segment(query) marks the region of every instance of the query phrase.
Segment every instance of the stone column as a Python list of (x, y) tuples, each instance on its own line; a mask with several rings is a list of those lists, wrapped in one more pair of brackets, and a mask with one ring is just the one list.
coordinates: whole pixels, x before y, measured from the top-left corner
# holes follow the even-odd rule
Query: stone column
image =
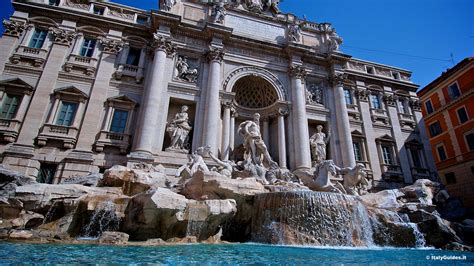
[(125, 44), (123, 49), (122, 50), (120, 57), (120, 65), (125, 65), (126, 63), (130, 48), (130, 46), (127, 42), (127, 44)]
[(13, 20), (3, 20), (3, 24), (5, 31), (3, 35), (0, 39), (0, 73), (3, 73), (5, 66), (13, 52), (17, 47), (19, 43), (19, 39), (22, 34), (27, 27), (25, 23)]
[(141, 113), (139, 121), (139, 126), (136, 136), (136, 143), (134, 151), (139, 152), (153, 153), (153, 148), (154, 139), (158, 137), (158, 128), (165, 126), (158, 124), (159, 117), (167, 112), (161, 108), (161, 99), (166, 92), (166, 88), (164, 82), (164, 76), (167, 56), (175, 54), (175, 48), (172, 44), (170, 38), (155, 33), (153, 46), (155, 47), (154, 55), (154, 59), (149, 72), (146, 89), (142, 99)]
[(77, 33), (58, 28), (53, 30), (54, 43), (49, 53), (48, 59), (46, 60), (43, 71), (36, 86), (36, 89), (32, 98), (30, 106), (27, 112), (18, 138), (17, 143), (25, 145), (33, 145), (36, 137), (40, 128), (45, 121), (47, 113), (47, 109), (50, 96), (56, 86), (56, 82), (60, 71), (64, 62), (70, 46)]
[(222, 49), (212, 48), (207, 57), (209, 61), (209, 75), (208, 86), (206, 90), (205, 108), (204, 115), (203, 140), (203, 146), (210, 146), (211, 150), (214, 154), (218, 154), (218, 128), (220, 115), (219, 109), (220, 105), (219, 98), (219, 92), (221, 88), (221, 64), (223, 60), (224, 52)]
[(229, 143), (230, 139), (230, 132), (231, 112), (231, 106), (232, 108), (231, 102), (225, 102), (223, 105), (224, 110), (223, 113), (223, 121), (222, 134), (221, 159), (225, 161), (229, 159), (230, 151)]
[(234, 151), (235, 141), (235, 119), (238, 115), (235, 109), (232, 108), (231, 111), (230, 128), (229, 147), (229, 154), (230, 154)]
[(86, 100), (81, 100), (78, 104), (78, 108), (77, 108), (73, 123), (73, 127), (75, 128), (79, 128), (81, 120), (83, 116), (83, 111), (85, 103), (83, 102)]
[(285, 169), (287, 168), (286, 155), (286, 147), (285, 126), (285, 117), (288, 113), (289, 112), (285, 109), (279, 109), (278, 112), (278, 141), (279, 159), (279, 163), (280, 167)]
[[(100, 42), (103, 48), (98, 65), (97, 74), (89, 96), (87, 108), (78, 138), (76, 149), (84, 151), (91, 151), (93, 147), (92, 147), (95, 141), (95, 137), (101, 129), (101, 121), (97, 119), (97, 115), (103, 112), (104, 103), (107, 99), (107, 94), (111, 77), (115, 71), (115, 64), (117, 55), (123, 46), (123, 42), (121, 40), (109, 39), (105, 39)], [(99, 50), (97, 46), (95, 51)]]
[(35, 27), (32, 25), (30, 25), (26, 28), (25, 33), (23, 39), (21, 41), (21, 46), (28, 46), (29, 42), (31, 39), (35, 30)]
[(291, 77), (292, 93), (292, 101), (293, 125), (294, 148), (295, 170), (303, 170), (311, 168), (311, 160), (308, 125), (306, 110), (305, 87), (304, 89), (303, 81), (306, 75), (306, 70), (301, 66), (298, 65), (290, 67), (289, 73)]
[(82, 43), (84, 39), (84, 37), (83, 33), (78, 33), (77, 37), (75, 41), (72, 54), (75, 55), (79, 55)]
[(27, 109), (29, 105), (32, 93), (33, 92), (27, 92), (23, 97), (21, 101), (20, 105), (14, 119), (16, 120), (23, 121), (25, 115), (27, 111)]
[(54, 123), (54, 119), (56, 116), (57, 111), (59, 107), (60, 99), (59, 100), (59, 95), (55, 95), (54, 103), (53, 104), (51, 109), (50, 114), (47, 121), (47, 124), (52, 124)]
[(108, 131), (109, 129), (110, 120), (111, 120), (113, 113), (113, 108), (111, 103), (109, 102), (107, 106), (107, 110), (105, 116), (104, 123), (102, 127), (102, 131)]
[(270, 140), (269, 123), (269, 117), (265, 117), (261, 120), (263, 120), (263, 138), (264, 142), (268, 147), (269, 145)]
[(335, 108), (338, 137), (339, 137), (339, 146), (341, 150), (342, 163), (341, 167), (352, 167), (356, 165), (353, 147), (348, 113), (344, 96), (344, 91), (343, 82), (345, 77), (344, 73), (336, 72), (331, 76), (330, 80), (332, 84), (334, 93)]

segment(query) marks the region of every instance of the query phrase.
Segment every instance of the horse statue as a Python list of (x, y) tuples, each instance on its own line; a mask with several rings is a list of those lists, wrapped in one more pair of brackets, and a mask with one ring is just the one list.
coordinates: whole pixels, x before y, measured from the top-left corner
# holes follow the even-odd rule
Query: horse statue
[(332, 160), (324, 160), (317, 164), (313, 175), (313, 179), (312, 186), (315, 190), (320, 191), (340, 193), (344, 193), (345, 191), (341, 184), (337, 182), (333, 184), (331, 181), (331, 177), (336, 177), (339, 170), (342, 170), (337, 166), (336, 166)]
[(359, 195), (367, 193), (368, 180), (367, 179), (367, 172), (365, 166), (362, 164), (358, 164), (352, 168), (349, 167), (340, 169), (340, 173), (344, 175), (343, 182), (343, 186), (346, 193), (350, 195)]

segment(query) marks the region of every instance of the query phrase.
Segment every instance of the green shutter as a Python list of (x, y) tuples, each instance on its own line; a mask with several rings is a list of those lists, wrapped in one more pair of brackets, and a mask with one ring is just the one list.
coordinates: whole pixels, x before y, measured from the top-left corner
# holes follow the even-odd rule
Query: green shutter
[(124, 133), (125, 131), (126, 126), (128, 117), (128, 111), (120, 110), (115, 109), (112, 121), (110, 128), (110, 131), (113, 132), (120, 133)]
[(4, 96), (1, 113), (1, 118), (4, 119), (10, 119), (14, 118), (20, 102), (20, 96), (7, 94)]
[(77, 108), (77, 103), (66, 102), (62, 102), (60, 110), (58, 116), (57, 115), (56, 125), (65, 126), (71, 126), (73, 122), (75, 116), (75, 112)]
[(36, 29), (35, 30), (29, 44), (29, 47), (34, 48), (38, 48), (38, 49), (42, 48), (48, 32), (46, 30), (42, 30)]

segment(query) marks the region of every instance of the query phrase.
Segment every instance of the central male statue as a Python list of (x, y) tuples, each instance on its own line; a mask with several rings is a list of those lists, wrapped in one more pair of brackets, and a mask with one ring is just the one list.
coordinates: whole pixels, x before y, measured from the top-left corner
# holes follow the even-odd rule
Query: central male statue
[(268, 167), (274, 163), (263, 140), (261, 136), (259, 123), (260, 115), (255, 112), (253, 121), (249, 120), (243, 122), (239, 125), (238, 132), (244, 139), (245, 156), (245, 160), (251, 159), (252, 162), (256, 165), (264, 165), (265, 162)]

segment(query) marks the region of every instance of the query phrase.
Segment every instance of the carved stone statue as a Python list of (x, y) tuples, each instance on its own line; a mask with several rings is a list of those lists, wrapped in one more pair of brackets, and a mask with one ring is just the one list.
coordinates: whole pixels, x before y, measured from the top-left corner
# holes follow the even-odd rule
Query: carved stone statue
[(311, 153), (312, 153), (313, 161), (317, 164), (321, 162), (326, 159), (326, 146), (329, 141), (329, 137), (327, 138), (325, 133), (323, 131), (322, 133), (323, 126), (318, 124), (317, 128), (317, 132), (312, 135), (310, 139)]
[(323, 88), (320, 87), (313, 84), (308, 88), (310, 89), (306, 89), (306, 102), (309, 104), (319, 104), (323, 105), (324, 103), (324, 99), (323, 101), (324, 96), (323, 92)]
[(354, 195), (362, 195), (367, 193), (368, 180), (367, 179), (367, 172), (365, 166), (362, 164), (358, 164), (354, 167), (350, 168), (352, 167), (344, 168), (340, 169), (340, 173), (344, 175), (343, 180), (343, 186), (347, 194)]
[(301, 25), (299, 24), (295, 23), (289, 25), (288, 34), (288, 40), (291, 42), (300, 42), (301, 38)]
[(170, 11), (173, 6), (177, 3), (177, 0), (162, 0), (162, 2), (161, 9), (165, 11)]
[(319, 162), (315, 169), (313, 176), (313, 183), (308, 186), (314, 190), (340, 193), (344, 193), (344, 189), (340, 183), (336, 182), (333, 184), (330, 177), (337, 177), (337, 172), (341, 169), (337, 166), (336, 166), (332, 160), (324, 160)]
[(260, 116), (257, 112), (254, 115), (254, 121), (245, 121), (239, 125), (238, 132), (244, 139), (244, 146), (245, 150), (244, 159), (250, 159), (252, 163), (256, 165), (269, 167), (271, 165), (275, 163), (272, 159), (264, 142), (261, 135), (260, 131), (259, 122)]
[(188, 162), (179, 168), (176, 172), (175, 176), (179, 177), (188, 178), (192, 177), (197, 171), (209, 172), (209, 170), (203, 158), (209, 151), (210, 147), (206, 146), (207, 147), (200, 147), (193, 152), (193, 153), (189, 155), (188, 160)]
[(230, 178), (232, 177), (232, 173), (234, 170), (234, 169), (236, 166), (235, 162), (231, 161), (222, 161), (217, 158), (210, 150), (208, 153), (210, 158), (220, 166), (216, 169), (220, 174)]
[(339, 50), (339, 46), (342, 44), (343, 40), (336, 32), (335, 30), (330, 34), (329, 45), (329, 50), (332, 51), (337, 51)]
[(213, 5), (213, 23), (217, 23), (222, 24), (227, 13), (226, 9), (223, 2), (219, 2)]
[(245, 4), (248, 10), (259, 13), (263, 11), (263, 5), (262, 0), (245, 0)]
[(176, 63), (176, 71), (177, 75), (176, 75), (178, 79), (183, 80), (189, 82), (196, 82), (198, 75), (198, 70), (195, 68), (191, 68), (188, 62), (188, 58), (185, 56), (179, 56)]
[(192, 128), (189, 123), (189, 118), (187, 112), (189, 107), (185, 106), (181, 106), (181, 112), (176, 114), (174, 119), (169, 123), (167, 129), (166, 129), (170, 136), (171, 140), (171, 146), (166, 150), (177, 151), (188, 152), (185, 147), (187, 143), (188, 139), (188, 134)]
[(275, 15), (281, 13), (278, 6), (280, 2), (280, 0), (264, 0), (263, 3), (263, 7), (265, 11), (269, 11), (273, 14)]

